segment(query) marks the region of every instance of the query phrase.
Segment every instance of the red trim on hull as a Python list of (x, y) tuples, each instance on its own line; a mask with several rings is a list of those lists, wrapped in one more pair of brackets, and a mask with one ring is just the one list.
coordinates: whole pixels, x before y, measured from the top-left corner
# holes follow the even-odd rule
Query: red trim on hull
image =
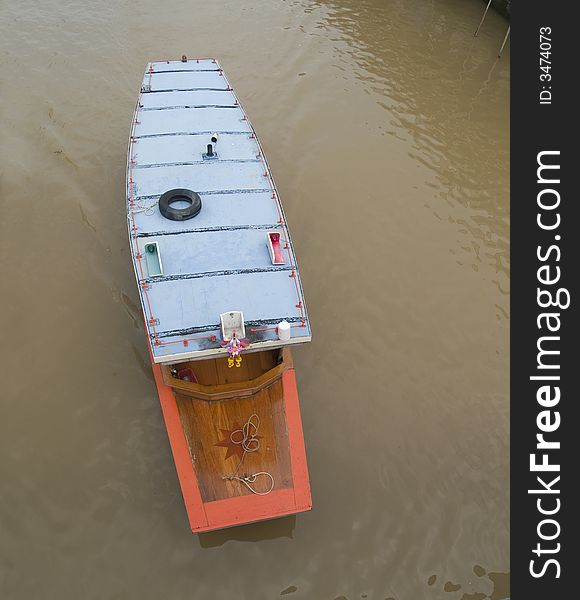
[(297, 507), (305, 506), (304, 510), (310, 510), (312, 506), (311, 494), (305, 447), (296, 381), (294, 368), (284, 372), (282, 376), (286, 414), (286, 418), (289, 436), (293, 482), (294, 482), (295, 503)]
[(198, 485), (196, 474), (194, 469), (172, 389), (164, 383), (160, 366), (152, 362), (152, 366), (161, 406), (172, 451), (191, 528), (208, 526), (207, 518), (205, 512)]

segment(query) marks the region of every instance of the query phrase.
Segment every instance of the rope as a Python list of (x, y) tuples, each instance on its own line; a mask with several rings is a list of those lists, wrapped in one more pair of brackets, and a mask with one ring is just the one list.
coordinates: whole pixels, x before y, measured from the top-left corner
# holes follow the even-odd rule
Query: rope
[(133, 211), (134, 214), (144, 212), (146, 216), (152, 216), (155, 212), (155, 207), (159, 203), (155, 202), (149, 205), (145, 205), (143, 200), (135, 200), (134, 203), (136, 208)]
[[(260, 447), (260, 442), (257, 437), (257, 433), (259, 428), (260, 422), (258, 415), (254, 413), (249, 418), (242, 428), (231, 432), (230, 439), (232, 443), (240, 445), (244, 451), (241, 459), (236, 471), (237, 472), (243, 461), (246, 453), (256, 452)], [(250, 435), (250, 428), (253, 427), (254, 432)], [(241, 434), (241, 439), (233, 439), (236, 437)]]
[[(222, 480), (226, 480), (231, 481), (236, 480), (243, 484), (253, 493), (261, 496), (269, 494), (273, 489), (275, 484), (273, 476), (269, 473), (264, 471), (246, 475), (238, 475), (238, 472), (244, 461), (246, 454), (258, 451), (260, 447), (260, 442), (257, 436), (260, 423), (259, 416), (254, 413), (249, 418), (241, 429), (234, 430), (230, 434), (230, 441), (234, 444), (240, 445), (243, 450), (242, 456), (233, 474), (222, 476)], [(265, 476), (270, 479), (270, 485), (268, 490), (263, 492), (259, 492), (251, 486), (255, 483), (259, 476)]]
[[(252, 475), (244, 476), (238, 476), (234, 475), (230, 476), (223, 476), (222, 479), (231, 481), (236, 480), (244, 484), (250, 491), (256, 495), (263, 496), (269, 494), (273, 490), (274, 486), (274, 480), (271, 474), (267, 472), (263, 471), (262, 472), (258, 472)], [(254, 484), (259, 475), (266, 475), (270, 480), (270, 486), (268, 490), (264, 492), (259, 492), (249, 484)]]

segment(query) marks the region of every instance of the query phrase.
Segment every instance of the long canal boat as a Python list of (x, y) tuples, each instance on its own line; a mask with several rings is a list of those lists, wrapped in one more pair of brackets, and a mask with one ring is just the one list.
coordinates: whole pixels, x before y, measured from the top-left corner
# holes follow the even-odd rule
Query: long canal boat
[(216, 58), (186, 59), (152, 62), (147, 66), (132, 121), (127, 164), (127, 216), (131, 251), (142, 307), (153, 372), (191, 530), (202, 532), (311, 510), (311, 494), (291, 346), (310, 341), (311, 332), (297, 264), (281, 201), (258, 138)]

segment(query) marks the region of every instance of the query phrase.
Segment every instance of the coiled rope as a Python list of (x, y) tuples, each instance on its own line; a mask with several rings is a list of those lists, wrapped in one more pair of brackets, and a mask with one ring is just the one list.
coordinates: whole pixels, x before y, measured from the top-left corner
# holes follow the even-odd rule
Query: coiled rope
[(146, 204), (144, 200), (134, 200), (134, 206), (133, 213), (136, 214), (144, 212), (146, 216), (150, 216), (155, 213), (155, 209), (159, 202), (156, 201), (148, 205)]
[[(238, 475), (239, 470), (244, 461), (246, 454), (256, 452), (260, 447), (260, 442), (257, 436), (260, 423), (258, 415), (254, 413), (249, 418), (241, 429), (234, 430), (230, 434), (230, 441), (234, 444), (239, 445), (243, 448), (243, 453), (237, 467), (232, 475), (223, 475), (221, 480), (238, 481), (243, 484), (253, 493), (261, 496), (269, 494), (274, 489), (274, 478), (270, 473), (263, 471), (252, 474), (244, 475)], [(257, 491), (253, 486), (259, 476), (264, 476), (270, 479), (270, 485), (268, 490), (263, 492)]]

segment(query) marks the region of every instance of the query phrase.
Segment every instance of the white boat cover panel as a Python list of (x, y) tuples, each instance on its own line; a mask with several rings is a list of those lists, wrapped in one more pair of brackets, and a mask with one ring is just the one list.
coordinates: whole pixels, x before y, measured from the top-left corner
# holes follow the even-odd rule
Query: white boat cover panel
[[(217, 61), (213, 59), (194, 60), (153, 62), (148, 65), (134, 116), (129, 147), (127, 185), (127, 212), (132, 255), (152, 354), (155, 362), (174, 362), (225, 354), (220, 331), (220, 314), (231, 311), (243, 311), (250, 351), (310, 341), (311, 333), (295, 257), (280, 200), (257, 137)], [(179, 188), (195, 191), (202, 199), (202, 210), (196, 217), (183, 221), (167, 220), (159, 211), (158, 202), (162, 193)], [(285, 265), (273, 265), (269, 254), (267, 231), (280, 230), (284, 247)], [(145, 245), (157, 243), (163, 274), (148, 274)], [(278, 340), (275, 326), (284, 319), (293, 326), (289, 342)], [(215, 133), (219, 141), (211, 146), (218, 158), (207, 159), (204, 155)]]

